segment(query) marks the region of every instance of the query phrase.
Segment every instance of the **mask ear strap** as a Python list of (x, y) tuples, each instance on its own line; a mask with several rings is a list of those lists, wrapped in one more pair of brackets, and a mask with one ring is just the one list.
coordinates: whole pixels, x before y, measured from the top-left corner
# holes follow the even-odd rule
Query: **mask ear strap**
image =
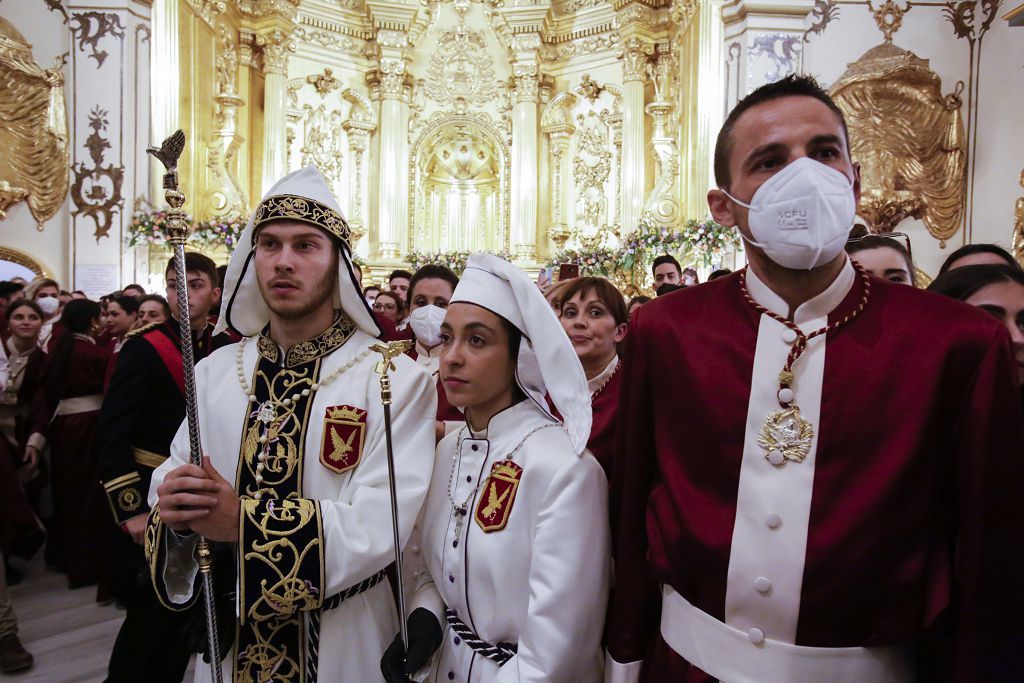
[(719, 188), (719, 190), (735, 203), (745, 208), (749, 209), (753, 209), (752, 205), (743, 202), (739, 200), (732, 195), (724, 189)]

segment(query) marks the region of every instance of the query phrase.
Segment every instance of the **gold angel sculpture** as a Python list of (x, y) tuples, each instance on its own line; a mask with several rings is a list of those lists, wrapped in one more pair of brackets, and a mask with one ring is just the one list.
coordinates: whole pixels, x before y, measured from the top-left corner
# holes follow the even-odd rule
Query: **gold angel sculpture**
[(966, 156), (960, 94), (962, 84), (951, 94), (943, 96), (939, 76), (929, 69), (927, 61), (902, 48), (886, 43), (873, 48), (852, 64), (831, 89), (831, 94), (847, 119), (853, 159), (861, 163), (862, 195), (859, 212), (875, 232), (889, 232), (905, 217), (921, 219), (930, 233), (944, 244), (959, 228), (964, 207)]
[(57, 213), (67, 194), (69, 185), (68, 133), (64, 97), (64, 80), (60, 69), (40, 69), (34, 60), (29, 43), (10, 22), (0, 16), (0, 120), (3, 124), (0, 128), (0, 221), (11, 204), (25, 200), (39, 228)]

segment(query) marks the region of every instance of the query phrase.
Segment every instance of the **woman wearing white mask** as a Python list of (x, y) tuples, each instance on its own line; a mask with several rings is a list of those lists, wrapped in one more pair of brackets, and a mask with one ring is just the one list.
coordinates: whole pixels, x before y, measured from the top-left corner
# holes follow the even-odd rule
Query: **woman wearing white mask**
[(450, 300), (459, 282), (458, 277), (448, 268), (442, 265), (428, 264), (418, 269), (410, 280), (407, 302), (409, 312), (409, 324), (414, 336), (414, 346), (408, 353), (418, 364), (425, 367), (436, 380), (438, 393), (436, 437), (439, 441), (451, 427), (462, 423), (462, 414), (448, 402), (438, 377), (441, 351), (441, 326)]
[[(589, 394), (582, 366), (549, 305), (525, 273), (497, 257), (479, 253), (471, 258), (450, 303), (442, 328), (441, 377), (450, 401), (465, 412), (466, 424), (438, 444), (430, 492), (405, 555), (416, 567), (416, 584), (407, 587), (410, 609), (408, 655), (398, 637), (382, 659), (382, 670), (388, 682), (405, 681), (418, 670), (416, 681), (594, 683), (602, 678), (600, 642), (610, 575), (605, 476), (596, 460), (585, 450), (591, 422)], [(559, 421), (548, 408), (547, 395), (565, 421)]]
[(51, 340), (56, 340), (60, 335), (61, 330), (60, 319), (60, 291), (59, 284), (53, 279), (40, 279), (32, 283), (26, 292), (26, 297), (36, 302), (44, 313), (44, 320), (40, 333), (38, 343), (41, 348), (48, 352), (52, 346)]

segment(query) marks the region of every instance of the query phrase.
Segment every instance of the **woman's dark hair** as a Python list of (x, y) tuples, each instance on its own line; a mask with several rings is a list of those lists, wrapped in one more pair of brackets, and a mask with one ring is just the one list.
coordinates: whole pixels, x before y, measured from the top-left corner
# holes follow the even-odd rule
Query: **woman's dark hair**
[(115, 303), (127, 314), (137, 314), (141, 300), (132, 296), (123, 294), (120, 296), (114, 297), (109, 303)]
[(410, 279), (406, 303), (407, 307), (411, 307), (413, 293), (417, 284), (424, 279), (440, 279), (449, 283), (454, 291), (459, 282), (459, 278), (448, 267), (437, 264), (428, 264), (421, 267), (415, 272)]
[(608, 310), (617, 325), (628, 323), (627, 307), (619, 290), (608, 279), (601, 277), (582, 277), (571, 280), (561, 294), (562, 308), (573, 298), (578, 295), (582, 298), (591, 292), (595, 293), (597, 297)]
[(1021, 270), (1020, 266), (1011, 254), (1005, 249), (995, 244), (987, 243), (965, 245), (957, 249), (948, 256), (940, 268), (939, 273), (941, 275), (947, 272), (954, 263), (961, 258), (975, 254), (985, 253), (994, 255), (1004, 260), (1008, 266)]
[(137, 300), (140, 308), (143, 303), (150, 302), (158, 302), (162, 307), (166, 318), (170, 319), (172, 316), (170, 307), (165, 297), (157, 294), (149, 294)]
[(1024, 286), (1024, 270), (1007, 265), (983, 264), (959, 267), (941, 274), (930, 284), (928, 290), (960, 301), (964, 301), (986, 286), (1003, 282), (1014, 282)]
[(401, 316), (405, 309), (405, 303), (397, 293), (390, 291), (380, 291), (378, 294), (377, 299), (384, 297), (389, 297), (396, 303), (397, 313)]
[(917, 286), (916, 271), (910, 254), (905, 245), (898, 240), (884, 235), (872, 234), (866, 234), (862, 236), (855, 237), (846, 243), (845, 250), (848, 255), (863, 251), (881, 248), (887, 248), (892, 249), (899, 253), (905, 262), (909, 273), (912, 286)]
[(712, 271), (709, 275), (707, 281), (709, 282), (716, 279), (727, 276), (733, 272), (731, 269), (723, 268)]
[(52, 400), (56, 400), (66, 379), (67, 371), (74, 345), (74, 334), (87, 334), (94, 322), (98, 320), (101, 311), (99, 303), (90, 300), (76, 299), (66, 303), (61, 316), (61, 320), (64, 330), (51, 355), (50, 364), (46, 372), (45, 384)]
[(40, 306), (33, 300), (22, 298), (11, 302), (7, 307), (5, 313), (5, 319), (9, 321), (15, 310), (22, 307), (30, 307), (41, 319), (45, 319), (45, 316)]

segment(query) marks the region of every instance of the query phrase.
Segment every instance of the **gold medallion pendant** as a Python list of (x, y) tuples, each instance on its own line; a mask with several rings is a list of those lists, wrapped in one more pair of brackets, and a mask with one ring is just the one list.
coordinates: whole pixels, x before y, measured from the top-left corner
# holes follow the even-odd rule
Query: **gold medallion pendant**
[(814, 433), (812, 424), (802, 417), (796, 404), (776, 411), (769, 414), (761, 428), (758, 443), (766, 452), (765, 457), (774, 467), (782, 466), (787, 461), (802, 462), (809, 454)]

